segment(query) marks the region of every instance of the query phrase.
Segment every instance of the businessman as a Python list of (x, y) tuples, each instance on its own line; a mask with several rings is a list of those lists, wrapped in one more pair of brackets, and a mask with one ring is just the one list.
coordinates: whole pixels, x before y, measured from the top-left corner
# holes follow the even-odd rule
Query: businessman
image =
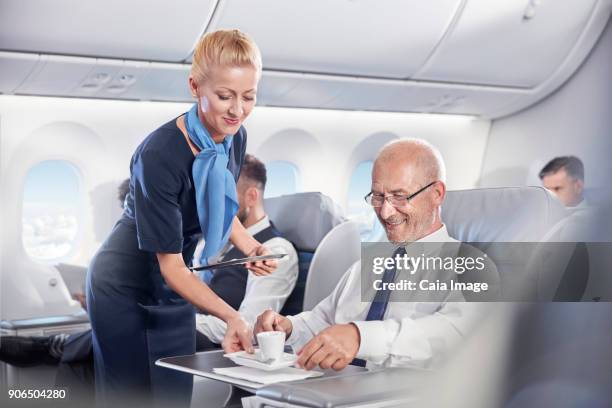
[[(351, 363), (372, 368), (394, 366), (433, 366), (447, 354), (481, 318), (482, 304), (456, 301), (447, 298), (436, 302), (389, 301), (389, 297), (365, 302), (361, 300), (361, 262), (357, 262), (342, 277), (333, 292), (310, 311), (286, 317), (269, 310), (258, 316), (254, 332), (277, 330), (286, 332), (288, 344), (299, 350), (298, 364), (310, 370), (316, 366), (341, 370)], [(470, 247), (450, 237), (441, 217), (441, 206), (445, 197), (445, 167), (441, 155), (435, 147), (421, 140), (412, 139), (392, 142), (382, 149), (374, 162), (371, 189), (365, 200), (372, 206), (390, 241), (398, 246), (398, 251), (409, 251), (413, 243), (420, 242), (425, 249), (429, 243)], [(499, 278), (495, 266), (488, 262), (486, 280), (498, 289)], [(396, 278), (385, 273), (391, 282)]]

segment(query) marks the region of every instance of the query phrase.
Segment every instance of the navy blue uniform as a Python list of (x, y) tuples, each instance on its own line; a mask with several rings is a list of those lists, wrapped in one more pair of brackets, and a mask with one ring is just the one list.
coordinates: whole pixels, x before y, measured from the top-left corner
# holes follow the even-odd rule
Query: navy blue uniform
[[(201, 230), (198, 219), (192, 170), (194, 156), (183, 134), (172, 120), (150, 134), (135, 151), (130, 164), (131, 173), (130, 186), (124, 213), (90, 264), (87, 277), (87, 304), (93, 331), (93, 344), (97, 398), (109, 405), (116, 399), (139, 398), (172, 399), (175, 404), (181, 399), (188, 404), (191, 393), (192, 376), (153, 365), (156, 359), (173, 355), (190, 354), (195, 351), (195, 333), (194, 308), (169, 288), (163, 281), (155, 253), (182, 253), (186, 264), (190, 263)], [(234, 137), (230, 151), (228, 167), (237, 181), (246, 150), (246, 131), (242, 127)]]

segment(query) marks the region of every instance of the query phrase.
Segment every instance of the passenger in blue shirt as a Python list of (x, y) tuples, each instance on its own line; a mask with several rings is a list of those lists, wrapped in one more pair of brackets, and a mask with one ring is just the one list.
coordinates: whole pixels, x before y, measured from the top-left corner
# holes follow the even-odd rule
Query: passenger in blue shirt
[[(193, 376), (154, 366), (158, 358), (195, 352), (194, 307), (225, 320), (228, 328), (223, 346), (227, 350), (251, 349), (251, 330), (236, 312), (187, 269), (200, 233), (205, 239), (204, 255), (213, 257), (229, 240), (246, 255), (262, 255), (269, 252), (248, 234), (235, 215), (238, 207), (235, 187), (246, 150), (246, 131), (241, 125), (254, 107), (258, 81), (261, 75), (261, 56), (255, 43), (239, 30), (219, 30), (205, 35), (196, 45), (189, 82), (190, 89), (197, 102), (191, 110), (152, 132), (135, 151), (130, 164), (131, 176), (124, 214), (91, 262), (87, 277), (87, 304), (93, 332), (93, 348), (95, 364), (96, 396), (104, 406), (130, 403), (171, 402), (172, 406), (189, 404)], [(274, 260), (247, 265), (257, 275), (270, 274), (276, 267)]]

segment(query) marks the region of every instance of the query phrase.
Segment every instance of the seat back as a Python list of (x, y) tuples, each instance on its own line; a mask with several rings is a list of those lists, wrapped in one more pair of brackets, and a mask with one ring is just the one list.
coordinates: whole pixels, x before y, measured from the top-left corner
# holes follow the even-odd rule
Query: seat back
[(602, 226), (610, 216), (604, 212), (602, 207), (589, 206), (585, 208), (573, 209), (570, 215), (557, 223), (542, 240), (535, 250), (531, 263), (538, 272), (538, 299), (543, 300), (576, 301), (612, 301), (612, 276), (609, 272), (609, 266), (612, 261), (612, 254), (610, 250), (610, 232), (605, 232)]
[(313, 252), (326, 234), (335, 226), (345, 220), (344, 215), (341, 208), (330, 198), (318, 192), (306, 192), (265, 199), (264, 204), (266, 212), (278, 230), (301, 251)]
[(442, 218), (446, 224), (450, 235), (456, 239), (465, 242), (538, 242), (550, 229), (554, 224), (567, 214), (563, 206), (550, 192), (540, 187), (505, 187), (503, 188), (489, 188), (465, 190), (448, 191), (442, 210)]
[(281, 311), (282, 315), (293, 315), (299, 313), (303, 310), (304, 292), (311, 262), (316, 248), (329, 231), (344, 221), (344, 216), (340, 207), (330, 198), (318, 192), (306, 192), (265, 199), (264, 206), (269, 217), (279, 232), (287, 239), (293, 243), (297, 250), (299, 271), (298, 278), (294, 289), (286, 301)]
[(298, 251), (298, 277), (294, 288), (290, 295), (286, 300), (280, 312), (283, 316), (298, 314), (303, 311), (304, 297), (305, 289), (311, 263), (314, 253), (306, 251)]
[[(528, 272), (527, 266), (532, 253), (536, 245), (557, 222), (567, 215), (563, 206), (550, 192), (540, 187), (509, 187), (507, 188), (491, 188), (455, 191), (448, 191), (442, 210), (442, 218), (447, 226), (450, 236), (464, 242), (469, 242), (485, 252), (495, 263), (499, 272), (503, 291), (512, 295), (515, 300), (529, 300), (534, 298), (536, 293), (536, 277)], [(523, 298), (516, 299), (517, 294)]]
[(303, 309), (310, 310), (317, 304), (331, 293), (344, 273), (348, 270), (350, 266), (360, 259), (361, 251), (361, 245), (359, 229), (359, 224), (351, 221), (347, 221), (333, 228), (323, 239), (315, 252), (310, 265), (305, 287)]

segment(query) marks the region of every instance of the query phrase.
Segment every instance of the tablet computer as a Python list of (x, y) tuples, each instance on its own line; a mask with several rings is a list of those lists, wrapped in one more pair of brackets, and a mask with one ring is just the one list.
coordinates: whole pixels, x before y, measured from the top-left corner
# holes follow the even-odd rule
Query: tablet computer
[(205, 270), (212, 269), (218, 269), (231, 266), (242, 265), (251, 262), (273, 259), (280, 259), (288, 255), (286, 254), (271, 254), (269, 255), (265, 255), (249, 257), (229, 260), (207, 265), (203, 265), (189, 268), (190, 270), (195, 271)]

